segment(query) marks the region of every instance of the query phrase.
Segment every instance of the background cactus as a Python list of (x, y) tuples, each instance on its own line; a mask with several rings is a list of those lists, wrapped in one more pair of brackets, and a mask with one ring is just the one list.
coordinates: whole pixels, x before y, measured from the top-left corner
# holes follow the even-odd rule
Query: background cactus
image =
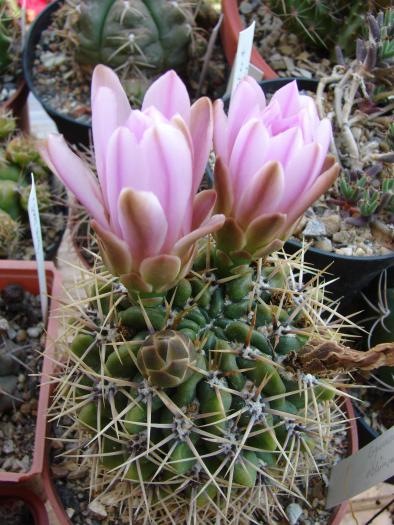
[[(368, 348), (375, 345), (383, 343), (391, 343), (394, 339), (394, 288), (388, 286), (387, 270), (380, 275), (377, 291), (377, 295), (376, 300), (372, 300), (364, 294), (363, 295), (366, 302), (370, 308), (373, 315), (368, 321), (373, 321), (368, 333)], [(392, 389), (394, 388), (394, 367), (382, 367), (376, 371), (375, 375), (382, 381)]]
[(140, 102), (151, 81), (168, 69), (174, 69), (187, 78), (191, 59), (201, 62), (207, 49), (208, 33), (217, 22), (218, 14), (208, 1), (197, 2), (186, 0), (171, 1), (167, 0), (69, 0), (54, 15), (54, 31), (61, 41), (63, 50), (67, 50), (68, 67), (75, 69), (82, 82), (97, 64), (104, 64), (118, 72), (129, 98)]
[[(0, 72), (3, 73), (6, 69), (15, 59), (15, 54), (19, 40), (16, 36), (20, 33), (19, 20), (19, 9), (16, 0), (0, 0)], [(20, 53), (20, 48), (17, 53), (18, 57)]]
[[(334, 67), (330, 75), (321, 79), (317, 92), (317, 98), (320, 116), (325, 116), (332, 109), (334, 128), (335, 150), (343, 168), (335, 189), (332, 193), (331, 203), (339, 205), (346, 216), (346, 220), (356, 225), (363, 225), (368, 223), (380, 231), (385, 244), (389, 249), (393, 244), (393, 236), (389, 226), (393, 222), (394, 206), (394, 188), (393, 165), (394, 159), (392, 133), (393, 121), (391, 114), (391, 107), (394, 84), (394, 9), (390, 8), (384, 12), (380, 12), (375, 16), (370, 14), (365, 17), (365, 25), (368, 29), (368, 39), (357, 38), (355, 58), (351, 61), (344, 61), (341, 50), (337, 46), (337, 52), (340, 63)], [(327, 92), (323, 95), (324, 90), (332, 90), (333, 100)], [(327, 108), (322, 102), (325, 97)]]
[[(283, 511), (276, 495), (289, 493), (301, 497), (302, 479), (316, 469), (320, 459), (327, 460), (329, 443), (334, 429), (338, 430), (344, 422), (333, 399), (337, 393), (338, 372), (326, 372), (321, 380), (310, 367), (307, 374), (293, 364), (300, 350), (307, 352), (306, 342), (325, 340), (334, 345), (338, 355), (339, 328), (351, 323), (336, 317), (331, 305), (324, 303), (324, 286), (314, 274), (308, 285), (303, 285), (304, 271), (302, 257), (291, 260), (276, 255), (267, 260), (229, 270), (220, 267), (218, 254), (210, 239), (201, 248), (191, 273), (165, 295), (132, 301), (117, 280), (104, 271), (93, 271), (90, 279), (77, 284), (90, 290), (83, 311), (80, 301), (66, 307), (65, 317), (72, 319), (63, 342), (66, 355), (64, 369), (59, 376), (53, 409), (54, 419), (67, 415), (63, 421), (69, 441), (71, 427), (77, 434), (77, 443), (72, 448), (99, 478), (91, 480), (92, 498), (116, 491), (116, 500), (137, 509), (136, 519), (149, 516), (150, 523), (158, 523), (174, 510), (182, 523), (198, 515), (211, 524), (218, 512), (229, 520), (242, 512), (246, 520), (253, 518), (256, 508), (271, 523), (275, 512)], [(163, 362), (159, 355), (172, 364), (177, 380), (153, 378), (147, 370), (163, 371)], [(172, 360), (169, 350), (175, 342)]]
[(311, 45), (319, 49), (331, 50), (336, 43), (347, 53), (352, 53), (355, 49), (355, 36), (361, 32), (364, 25), (364, 17), (369, 11), (390, 6), (390, 1), (358, 0), (350, 2), (343, 0), (270, 0), (268, 4), (274, 13), (282, 18), (289, 29)]
[(93, 66), (97, 64), (105, 64), (115, 69), (119, 67), (154, 68), (160, 72), (183, 65), (187, 59), (189, 46), (191, 38), (191, 12), (184, 2), (170, 2), (166, 0), (135, 0), (131, 1), (115, 0), (87, 0), (78, 3), (79, 11), (78, 21), (75, 29), (78, 39), (78, 45), (75, 56), (79, 63)]
[(36, 141), (31, 137), (23, 135), (14, 135), (15, 127), (15, 122), (12, 116), (6, 113), (0, 113), (0, 137), (2, 141), (0, 147), (0, 257), (11, 257), (17, 254), (18, 242), (28, 235), (29, 229), (27, 211), (28, 200), (31, 188), (30, 181), (31, 173), (34, 173), (39, 210), (43, 215), (42, 220), (45, 228), (45, 213), (49, 215), (53, 228), (53, 219), (50, 208), (54, 206), (54, 197), (50, 185), (51, 175), (48, 169), (44, 166), (37, 148)]

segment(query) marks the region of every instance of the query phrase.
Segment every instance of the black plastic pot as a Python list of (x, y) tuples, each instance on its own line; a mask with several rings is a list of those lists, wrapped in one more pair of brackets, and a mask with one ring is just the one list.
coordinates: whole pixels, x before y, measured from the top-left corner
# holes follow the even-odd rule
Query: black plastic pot
[(26, 40), (23, 55), (23, 68), (26, 81), (30, 90), (40, 102), (48, 114), (55, 122), (59, 132), (63, 134), (66, 140), (72, 144), (78, 145), (89, 146), (90, 142), (91, 126), (85, 123), (80, 122), (59, 112), (42, 102), (42, 101), (34, 86), (33, 68), (36, 46), (40, 39), (42, 32), (50, 25), (52, 17), (59, 7), (63, 4), (63, 0), (56, 0), (46, 7), (35, 20), (31, 27)]
[[(346, 256), (324, 251), (313, 247), (310, 247), (305, 256), (305, 261), (310, 264), (319, 269), (324, 269), (329, 266), (328, 272), (339, 279), (328, 286), (327, 290), (331, 293), (331, 297), (336, 299), (342, 297), (341, 308), (343, 312), (356, 311), (359, 300), (359, 292), (367, 287), (373, 280), (377, 276), (384, 270), (394, 266), (394, 252), (386, 255), (378, 256)], [(316, 91), (318, 84), (318, 80), (303, 78), (282, 78), (273, 80), (263, 81), (260, 84), (265, 93), (273, 93), (286, 84), (291, 81), (296, 80), (299, 90)], [(285, 250), (289, 253), (294, 253), (302, 247), (302, 243), (295, 240), (288, 240), (285, 245)]]

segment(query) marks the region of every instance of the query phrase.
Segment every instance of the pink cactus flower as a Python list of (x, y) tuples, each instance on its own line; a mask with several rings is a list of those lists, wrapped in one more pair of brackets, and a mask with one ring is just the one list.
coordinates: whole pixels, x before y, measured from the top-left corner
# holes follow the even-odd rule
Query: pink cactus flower
[(263, 91), (254, 79), (247, 77), (238, 86), (231, 100), (227, 116), (224, 111), (222, 100), (214, 102), (214, 147), (217, 158), (215, 170), (215, 184), (218, 198), (215, 210), (226, 215), (226, 224), (217, 234), (218, 245), (225, 252), (243, 259), (260, 257), (279, 248), (305, 210), (333, 183), (339, 172), (339, 167), (333, 156), (327, 155), (332, 136), (331, 125), (328, 119), (320, 120), (313, 98), (300, 94), (295, 80), (277, 91), (267, 106)]
[(92, 85), (92, 128), (98, 181), (87, 165), (68, 147), (61, 135), (50, 135), (42, 149), (42, 155), (51, 169), (75, 195), (91, 216), (93, 227), (97, 234), (103, 259), (109, 270), (120, 277), (124, 285), (130, 290), (149, 293), (162, 292), (174, 286), (190, 269), (195, 251), (195, 244), (198, 239), (220, 228), (225, 220), (223, 215), (211, 216), (216, 200), (215, 190), (208, 190), (197, 193), (205, 169), (212, 143), (213, 123), (211, 101), (204, 96), (191, 105), (186, 88), (175, 72), (169, 71), (152, 84), (146, 93), (141, 110), (131, 110), (128, 100), (115, 73), (111, 69), (100, 65), (94, 71)]

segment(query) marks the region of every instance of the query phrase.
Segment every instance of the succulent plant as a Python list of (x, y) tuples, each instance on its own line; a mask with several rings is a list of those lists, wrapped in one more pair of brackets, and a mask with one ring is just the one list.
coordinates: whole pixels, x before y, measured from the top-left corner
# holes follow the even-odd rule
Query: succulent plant
[[(332, 74), (321, 79), (317, 92), (320, 116), (326, 115), (326, 110), (322, 102), (324, 89), (332, 90), (332, 114), (336, 132), (335, 137), (335, 150), (343, 168), (336, 189), (332, 194), (332, 202), (339, 205), (349, 216), (346, 221), (361, 225), (368, 223), (379, 228), (383, 233), (389, 246), (394, 238), (386, 226), (392, 222), (394, 207), (394, 184), (393, 165), (394, 159), (392, 134), (391, 99), (394, 87), (394, 9), (390, 8), (376, 16), (369, 14), (365, 19), (365, 25), (368, 29), (368, 38), (357, 40), (355, 58), (351, 61), (346, 62), (338, 48), (339, 64), (333, 68)], [(372, 128), (376, 134), (373, 139), (369, 133)], [(379, 121), (381, 114), (385, 117)]]
[(284, 20), (286, 26), (291, 30), (316, 48), (330, 50), (337, 43), (347, 54), (355, 51), (355, 36), (362, 31), (364, 24), (364, 18), (371, 10), (381, 7), (385, 4), (389, 7), (389, 2), (358, 0), (351, 2), (343, 0), (269, 0), (269, 5), (273, 12)]
[[(337, 305), (326, 299), (321, 274), (305, 267), (303, 250), (291, 258), (275, 253), (302, 213), (336, 177), (339, 167), (327, 152), (332, 133), (329, 120), (319, 120), (312, 98), (299, 94), (295, 83), (279, 91), (269, 105), (254, 79), (242, 80), (232, 98), (227, 118), (220, 103), (202, 97), (191, 106), (185, 85), (172, 70), (154, 82), (145, 94), (142, 110), (132, 110), (118, 78), (108, 67), (98, 66), (93, 73), (93, 133), (98, 181), (87, 164), (70, 149), (61, 136), (50, 135), (41, 152), (48, 165), (78, 197), (92, 219), (102, 257), (77, 286), (86, 290), (86, 300), (65, 306), (70, 322), (61, 343), (65, 358), (57, 376), (52, 413), (65, 426), (67, 439), (76, 439), (70, 451), (91, 468), (91, 496), (116, 501), (131, 522), (167, 523), (172, 514), (182, 523), (248, 523), (263, 519), (271, 524), (277, 513), (284, 515), (281, 496), (303, 497), (311, 471), (318, 470), (319, 457), (326, 461), (333, 433), (344, 426), (343, 414), (334, 399), (343, 380), (341, 372), (394, 364), (394, 344), (380, 345), (363, 354), (342, 345), (340, 331), (353, 323), (336, 314)], [(197, 192), (210, 152), (212, 136), (217, 157), (216, 190)]]
[(0, 0), (0, 72), (3, 72), (13, 61), (15, 54), (15, 45), (18, 40), (16, 35), (20, 33), (19, 22), (19, 10), (15, 0)]
[(85, 0), (78, 3), (79, 17), (75, 29), (78, 39), (78, 46), (76, 52), (76, 58), (78, 62), (92, 66), (99, 64), (105, 64), (115, 69), (132, 67), (142, 69), (147, 68), (155, 68), (159, 72), (181, 66), (186, 62), (188, 55), (187, 51), (191, 40), (191, 13), (184, 2), (170, 2), (166, 0), (135, 0), (126, 2), (118, 0)]
[(15, 220), (4, 210), (0, 209), (0, 257), (5, 257), (9, 258), (12, 254), (18, 241), (20, 233), (20, 227), (19, 223)]
[[(166, 0), (71, 0), (55, 13), (56, 30), (64, 43), (75, 67), (82, 72), (82, 77), (91, 72), (96, 65), (101, 64), (107, 65), (119, 73), (129, 97), (139, 103), (152, 80), (168, 69), (174, 69), (178, 71), (185, 71), (191, 59), (203, 59), (207, 44), (206, 37), (196, 30), (197, 20), (207, 9), (204, 0), (198, 8), (196, 2), (187, 0), (170, 1)], [(63, 39), (66, 31), (68, 40)]]
[[(318, 465), (318, 456), (326, 457), (332, 431), (342, 424), (335, 400), (341, 380), (338, 371), (362, 367), (351, 351), (340, 345), (337, 328), (343, 321), (329, 314), (332, 306), (323, 302), (324, 286), (312, 275), (309, 282), (303, 285), (304, 271), (302, 257), (292, 260), (276, 255), (239, 268), (226, 276), (220, 276), (215, 264), (218, 254), (212, 238), (201, 243), (191, 273), (163, 296), (156, 296), (156, 304), (133, 300), (119, 282), (98, 267), (81, 284), (91, 290), (90, 300), (81, 314), (80, 305), (74, 304), (79, 313), (66, 332), (74, 337), (69, 347), (66, 338), (63, 343), (66, 359), (59, 378), (52, 410), (55, 418), (67, 413), (77, 434), (74, 447), (98, 478), (92, 482), (93, 495), (99, 499), (112, 492), (141, 520), (149, 515), (150, 523), (159, 523), (164, 512), (176, 510), (183, 524), (192, 515), (213, 523), (218, 512), (229, 522), (241, 511), (249, 520), (259, 511), (269, 523), (279, 510), (278, 493), (301, 497), (300, 480)], [(365, 355), (366, 369), (379, 356), (372, 350)], [(324, 311), (332, 319), (324, 323)]]
[[(387, 284), (387, 270), (380, 275), (378, 286), (377, 301), (372, 302), (370, 298), (363, 294), (364, 298), (374, 315), (371, 320), (373, 321), (372, 325), (369, 330), (368, 339), (368, 349), (378, 344), (394, 342), (394, 288), (389, 288)], [(379, 368), (375, 373), (376, 377), (392, 392), (394, 387), (394, 366)]]
[[(11, 115), (2, 113), (0, 117), (0, 134), (2, 142), (0, 148), (0, 257), (6, 257), (17, 255), (18, 242), (26, 237), (25, 233), (29, 231), (27, 210), (28, 200), (31, 188), (31, 173), (34, 173), (39, 211), (50, 215), (50, 209), (54, 204), (54, 196), (50, 186), (51, 173), (44, 165), (37, 147), (37, 141), (31, 137), (15, 134), (15, 121)], [(45, 218), (43, 224), (45, 228)]]

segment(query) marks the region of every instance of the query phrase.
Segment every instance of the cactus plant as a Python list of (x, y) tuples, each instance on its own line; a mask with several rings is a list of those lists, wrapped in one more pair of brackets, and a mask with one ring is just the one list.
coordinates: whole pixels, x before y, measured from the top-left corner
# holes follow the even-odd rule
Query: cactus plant
[[(75, 68), (81, 73), (81, 77), (86, 78), (86, 73), (90, 74), (96, 65), (104, 64), (119, 72), (129, 97), (139, 103), (152, 80), (165, 71), (172, 68), (178, 71), (186, 71), (191, 59), (202, 59), (206, 50), (207, 42), (202, 30), (197, 31), (197, 18), (208, 18), (213, 12), (205, 5), (199, 7), (195, 1), (181, 0), (174, 2), (167, 0), (85, 0), (72, 0), (65, 3), (54, 15), (55, 30), (67, 50), (72, 62), (71, 66)], [(63, 38), (67, 31), (67, 39)]]
[(165, 0), (137, 0), (125, 2), (118, 0), (86, 0), (78, 3), (79, 16), (75, 29), (78, 40), (78, 44), (75, 55), (77, 61), (82, 64), (87, 64), (92, 67), (98, 64), (105, 64), (115, 69), (120, 68), (139, 68), (156, 69), (159, 73), (168, 69), (179, 67), (186, 62), (188, 55), (187, 50), (191, 40), (191, 10), (180, 2), (169, 2)]
[[(207, 239), (200, 247), (191, 273), (153, 304), (132, 300), (120, 283), (98, 266), (79, 284), (91, 292), (82, 312), (79, 303), (67, 306), (67, 317), (74, 317), (62, 346), (67, 357), (58, 382), (52, 411), (54, 419), (66, 414), (77, 434), (75, 446), (98, 478), (92, 481), (92, 495), (100, 500), (102, 490), (120, 498), (140, 520), (149, 515), (150, 523), (160, 523), (160, 515), (176, 507), (184, 524), (192, 516), (209, 516), (209, 523), (214, 523), (214, 514), (221, 513), (229, 523), (239, 511), (251, 519), (256, 509), (263, 510), (269, 523), (275, 514), (274, 505), (277, 491), (301, 497), (300, 478), (318, 465), (318, 456), (326, 457), (332, 431), (342, 424), (333, 398), (338, 394), (337, 372), (341, 367), (340, 358), (332, 371), (313, 373), (312, 358), (304, 368), (294, 364), (296, 357), (316, 340), (327, 341), (339, 351), (337, 327), (344, 322), (330, 314), (330, 303), (323, 304), (324, 287), (313, 274), (308, 284), (299, 287), (304, 271), (301, 256), (291, 261), (277, 254), (224, 276), (216, 269), (217, 251), (212, 239)], [(331, 318), (331, 322), (323, 322), (324, 310)], [(246, 490), (251, 490), (252, 498), (245, 498)], [(71, 311), (78, 309), (78, 319)]]
[[(41, 151), (47, 163), (78, 196), (91, 215), (103, 259), (76, 284), (80, 299), (65, 306), (64, 319), (70, 319), (61, 343), (65, 358), (57, 375), (52, 415), (65, 429), (67, 441), (74, 440), (69, 451), (91, 468), (91, 497), (118, 503), (115, 509), (131, 522), (167, 523), (173, 514), (180, 523), (250, 523), (262, 518), (270, 523), (283, 511), (279, 496), (303, 497), (303, 485), (321, 460), (326, 462), (333, 433), (346, 423), (335, 399), (343, 382), (339, 372), (394, 364), (394, 345), (380, 345), (363, 354), (341, 345), (341, 332), (353, 324), (336, 313), (337, 305), (326, 299), (321, 274), (305, 266), (303, 250), (291, 258), (275, 252), (305, 208), (335, 177), (339, 169), (327, 152), (331, 134), (330, 122), (318, 118), (312, 100), (299, 94), (295, 83), (282, 90), (268, 106), (256, 82), (251, 77), (240, 82), (230, 104), (228, 120), (219, 101), (214, 107), (214, 120), (209, 99), (199, 99), (192, 107), (184, 85), (173, 71), (165, 74), (151, 86), (145, 96), (142, 111), (130, 109), (118, 79), (110, 69), (98, 65), (93, 76), (93, 132), (99, 182), (59, 136), (51, 135)], [(217, 155), (216, 190), (196, 193), (208, 158), (212, 134)], [(118, 109), (118, 118), (108, 126), (105, 99)], [(300, 120), (309, 132), (306, 146), (300, 129), (286, 128)], [(292, 188), (285, 188), (285, 177), (291, 172)], [(217, 200), (217, 214), (211, 217)]]
[(15, 59), (16, 46), (18, 42), (17, 36), (20, 32), (18, 15), (19, 17), (19, 10), (15, 0), (1, 0), (0, 3), (0, 71), (2, 74)]
[(31, 188), (30, 181), (30, 174), (34, 172), (37, 198), (40, 213), (51, 215), (51, 209), (54, 205), (54, 196), (51, 190), (50, 183), (51, 173), (43, 163), (37, 148), (37, 141), (31, 137), (23, 135), (15, 135), (15, 121), (10, 114), (0, 112), (0, 134), (1, 138), (0, 155), (0, 257), (13, 257), (17, 254), (20, 241), (28, 237), (29, 228), (27, 210), (28, 200)]
[(293, 32), (316, 48), (330, 50), (337, 44), (347, 53), (353, 53), (355, 49), (355, 36), (362, 31), (364, 24), (364, 18), (369, 11), (384, 6), (389, 7), (389, 2), (357, 0), (350, 3), (345, 0), (324, 1), (318, 0), (270, 0), (268, 3), (273, 12), (284, 20), (285, 25)]
[[(378, 286), (377, 301), (373, 303), (364, 293), (363, 296), (371, 311), (375, 314), (372, 319), (373, 323), (369, 330), (368, 339), (368, 349), (377, 344), (393, 342), (394, 338), (394, 288), (389, 288), (387, 284), (387, 270), (380, 275)], [(376, 377), (385, 383), (385, 386), (391, 388), (391, 392), (394, 387), (394, 367), (383, 367), (376, 371)]]

